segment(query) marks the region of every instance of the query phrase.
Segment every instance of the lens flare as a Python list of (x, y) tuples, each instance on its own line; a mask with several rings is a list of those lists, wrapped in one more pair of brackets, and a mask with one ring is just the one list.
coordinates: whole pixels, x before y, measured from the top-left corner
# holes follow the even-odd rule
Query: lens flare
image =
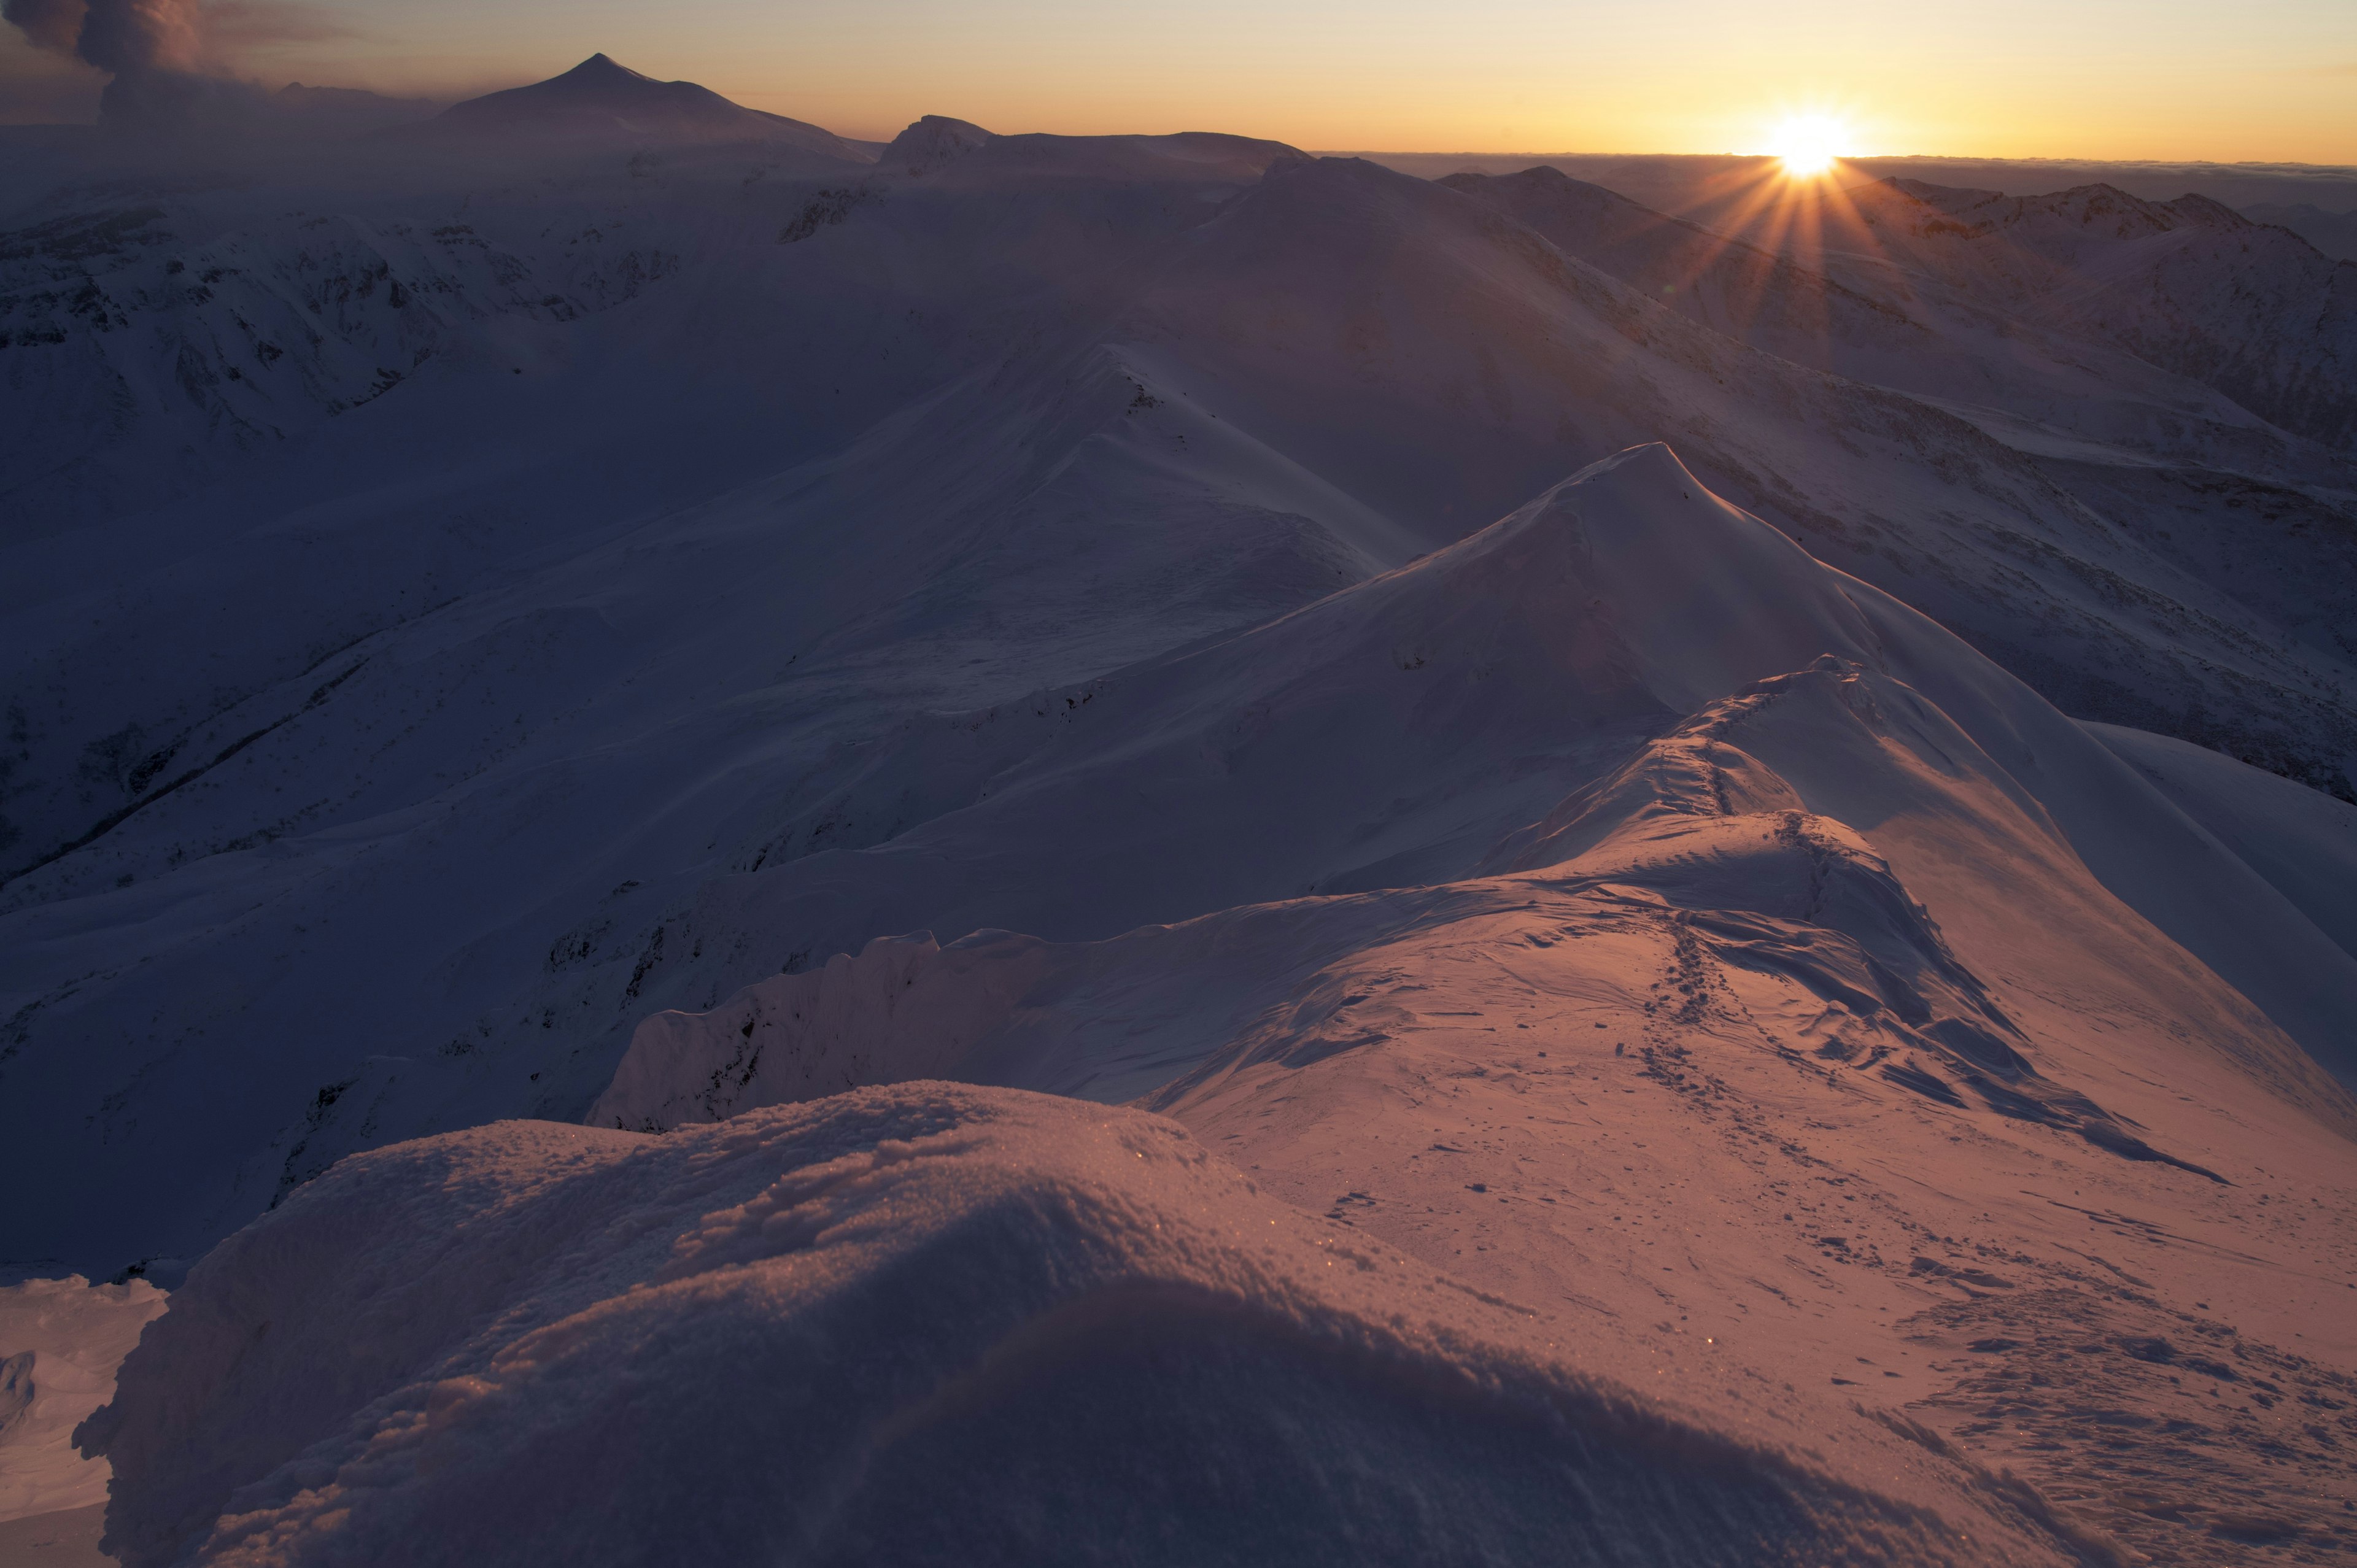
[(1846, 125), (1826, 115), (1803, 115), (1789, 118), (1779, 124), (1770, 138), (1769, 152), (1780, 160), (1788, 177), (1811, 177), (1824, 174), (1842, 155), (1842, 150), (1849, 136)]

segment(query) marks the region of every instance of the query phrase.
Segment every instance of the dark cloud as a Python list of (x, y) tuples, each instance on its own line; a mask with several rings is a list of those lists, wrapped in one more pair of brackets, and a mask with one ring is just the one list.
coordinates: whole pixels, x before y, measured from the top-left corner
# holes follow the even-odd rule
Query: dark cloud
[(199, 71), (205, 60), (203, 8), (194, 0), (95, 0), (88, 5), (77, 45), (77, 52), (92, 66), (119, 74)]
[(113, 77), (102, 96), (102, 115), (108, 121), (147, 127), (228, 128), (254, 117), (262, 94), (234, 69), (239, 56), (279, 45), (317, 42), (352, 36), (352, 30), (325, 7), (301, 0), (0, 0), (0, 13), (38, 48), (74, 56)]
[(31, 43), (45, 48), (70, 53), (75, 49), (86, 8), (85, 0), (5, 0), (0, 6), (0, 16), (18, 28)]

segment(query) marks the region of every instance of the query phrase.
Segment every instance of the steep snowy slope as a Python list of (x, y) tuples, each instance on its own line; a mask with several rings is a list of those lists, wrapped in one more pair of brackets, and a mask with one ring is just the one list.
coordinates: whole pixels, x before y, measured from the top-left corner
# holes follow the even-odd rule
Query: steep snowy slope
[(2310, 243), (2323, 254), (2340, 261), (2357, 261), (2357, 212), (2328, 209), (2312, 203), (2242, 205), (2239, 209), (2243, 216), (2254, 221), (2287, 229)]
[[(219, 217), (164, 196), (158, 204), (50, 220), (6, 235), (6, 397), (16, 427), (41, 456), (10, 470), (5, 498), (38, 534), (167, 493), (174, 479), (239, 448), (288, 435), (379, 398), (436, 360), (482, 365), (538, 358), (547, 328), (630, 297), (678, 265), (651, 223), (606, 231), (586, 224), (551, 243), (544, 228), (530, 259), (461, 220), (433, 226), (308, 212), (261, 234), (221, 230)], [(152, 467), (110, 476), (130, 452), (152, 454)]]
[[(1865, 585), (1842, 577), (1705, 490), (1664, 447), (1609, 458), (1459, 546), (1262, 628), (1006, 708), (928, 725), (884, 747), (760, 854), (770, 868), (707, 888), (680, 939), (759, 973), (797, 950), (854, 950), (868, 933), (1001, 926), (1064, 940), (1289, 895), (1451, 880), (1491, 863), (1498, 843), (1622, 764), (1636, 743), (1745, 685), (1835, 655), (1899, 677), (1945, 710), (1990, 757), (1991, 787), (2014, 796), (2132, 907), (2220, 970), (2334, 1069), (2357, 1077), (2357, 1051), (2340, 999), (2357, 994), (2357, 972), (2257, 875), (2222, 854), (2099, 746), (1952, 637)], [(958, 790), (871, 853), (834, 850), (824, 824), (859, 822), (925, 789)], [(2003, 865), (2033, 857), (2018, 847), (1948, 850), (1984, 901)], [(663, 956), (644, 967), (647, 994), (664, 994), (710, 967)], [(1078, 849), (1051, 878), (1023, 875), (1018, 866), (1050, 842)], [(2009, 901), (2057, 897), (2060, 872), (2029, 877)], [(2307, 1070), (2267, 1069), (2287, 1089)]]
[[(2152, 467), (2150, 459), (2059, 435), (2002, 441), (1953, 403), (1894, 397), (1749, 354), (1574, 261), (1522, 228), (1366, 165), (1331, 160), (1282, 171), (1199, 232), (1145, 304), (1139, 337), (1178, 336), (1239, 417), (1359, 492), (1402, 496), (1441, 516), (1459, 516), (1469, 497), (1501, 511), (1562, 474), (1549, 456), (1580, 445), (1670, 438), (1706, 483), (1790, 532), (1815, 553), (1933, 615), (2074, 713), (2180, 733), (2345, 795), (2351, 740), (2346, 660), (2298, 645), (2283, 626), (2163, 553), (2123, 516), (2083, 505), (2044, 468), (2050, 453)], [(2346, 512), (2349, 465), (2303, 443), (2308, 473), (2243, 489), (2291, 487), (2330, 518)], [(2325, 594), (2337, 594), (2357, 566), (2342, 527), (2307, 541)]]
[[(175, 501), (259, 445), (274, 460), (279, 442), (379, 397), (433, 366), (505, 375), (555, 368), (568, 326), (678, 274), (687, 254), (731, 250), (798, 221), (814, 200), (810, 180), (861, 173), (874, 151), (715, 99), (720, 109), (778, 133), (722, 139), (673, 135), (658, 125), (622, 151), (593, 136), (537, 133), (533, 116), (490, 115), (457, 137), (269, 142), (216, 150), (199, 143), (159, 163), (136, 145), (100, 142), (78, 156), (28, 159), (0, 191), (0, 408), (35, 457), (0, 473), (0, 492), (35, 534)], [(667, 89), (608, 63), (517, 92), (599, 104), (621, 78), (658, 95)]]
[(2146, 777), (2178, 807), (2276, 887), (2342, 949), (2357, 954), (2357, 808), (2175, 739), (2110, 725), (2089, 725), (2090, 733)]
[[(1474, 873), (1560, 865), (1640, 830), (1622, 817), (1727, 815), (1729, 789), (1756, 800), (1743, 815), (1821, 809), (1920, 868), (1934, 908), (1952, 898), (2009, 948), (2083, 954), (2061, 969), (2123, 971), (2119, 992), (2159, 996), (2272, 1090), (2335, 1120), (2346, 1103), (2298, 1051), (2266, 1043), (2229, 991), (2177, 993), (2182, 953), (2147, 919), (2217, 966), (2320, 1059), (2357, 1078), (2341, 999), (2357, 993), (2357, 971), (2260, 876), (2215, 848), (2107, 753), (1957, 641), (1706, 495), (1663, 447), (1610, 459), (1450, 551), (1248, 633), (1045, 697), (1046, 714), (991, 714), (900, 742), (827, 804), (828, 816), (855, 818), (920, 779), (974, 779), (973, 800), (866, 854), (820, 851), (709, 890), (682, 937), (761, 973), (777, 941), (807, 938), (822, 953), (923, 919), (951, 930), (1003, 926), (1063, 939), (1292, 894), (1448, 883)], [(1886, 728), (1877, 704), (1929, 714), (1908, 770), (1878, 786), (1885, 744), (1811, 728), (1780, 741), (1776, 762), (1695, 763), (1696, 741), (1737, 723), (1719, 698), (1794, 666), (1813, 670), (1794, 690), (1838, 689)], [(830, 989), (890, 995), (921, 944), (867, 981), (787, 976), (726, 1030), (820, 1006)], [(1019, 948), (992, 950), (1013, 968), (982, 1012), (1015, 1015), (1047, 960)], [(1051, 880), (1027, 883), (1014, 865), (1060, 830), (1064, 842), (1092, 846)], [(645, 1099), (608, 1097), (608, 1114), (633, 1127), (651, 1112)], [(1711, 908), (1765, 909), (1776, 897), (1711, 890)], [(698, 967), (670, 959), (646, 971), (651, 994)], [(1923, 757), (1961, 782), (1921, 802)], [(954, 1048), (942, 1037), (927, 1068), (950, 1073)], [(1727, 768), (1761, 775), (1751, 786), (1729, 785)], [(682, 1091), (705, 1076), (694, 1067), (668, 1087)]]
[[(1541, 167), (1501, 178), (1463, 174), (1442, 182), (1511, 214), (1553, 242), (1709, 326), (1788, 359), (1910, 393), (1959, 416), (2017, 452), (2096, 514), (2106, 535), (2165, 566), (2133, 565), (2102, 597), (2156, 603), (2155, 589), (2234, 641), (2285, 648), (2311, 671), (2299, 683), (2319, 693), (2341, 682), (2352, 649), (2345, 629), (2357, 614), (2356, 468), (2270, 426), (2219, 392), (2072, 331), (2024, 317), (2013, 292), (1971, 275), (1956, 284), (1875, 257), (1822, 252), (1820, 260), (1847, 284)], [(1992, 620), (1956, 607), (1936, 588), (1900, 580), (1870, 555), (1832, 557), (1940, 615), (2072, 710), (2164, 728), (2347, 794), (2346, 770), (2327, 747), (2303, 758), (2251, 733), (2242, 714), (2147, 707), (2144, 696), (2104, 673), (2022, 645)], [(1759, 220), (1771, 247), (1788, 227), (1821, 240), (1847, 222), (1855, 243), (1873, 242), (1843, 199), (1799, 212), (1771, 212)]]

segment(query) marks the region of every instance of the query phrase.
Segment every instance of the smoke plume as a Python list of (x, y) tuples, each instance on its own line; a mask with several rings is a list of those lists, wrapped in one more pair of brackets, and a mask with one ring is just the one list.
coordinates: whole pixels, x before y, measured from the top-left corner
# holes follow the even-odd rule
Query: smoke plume
[(203, 53), (203, 16), (196, 0), (99, 0), (87, 5), (75, 49), (90, 64), (120, 76), (162, 71), (190, 74), (198, 71)]
[(232, 70), (230, 58), (242, 50), (286, 42), (307, 42), (348, 35), (349, 30), (316, 7), (288, 0), (0, 0), (0, 14), (38, 47), (74, 56), (115, 78), (104, 91), (101, 112), (107, 120), (157, 128), (193, 124), (223, 127), (254, 112), (264, 95)]

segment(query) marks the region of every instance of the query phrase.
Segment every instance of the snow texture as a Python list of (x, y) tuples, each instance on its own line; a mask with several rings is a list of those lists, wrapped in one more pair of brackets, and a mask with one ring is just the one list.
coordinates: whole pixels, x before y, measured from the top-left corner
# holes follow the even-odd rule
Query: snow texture
[(75, 1454), (68, 1439), (79, 1423), (112, 1397), (117, 1366), (166, 1303), (165, 1294), (143, 1280), (93, 1286), (80, 1277), (33, 1280), (0, 1288), (0, 1522), (84, 1507), (104, 1500), (109, 1475), (107, 1464)]
[(1932, 1508), (1840, 1483), (1798, 1457), (1696, 1427), (1660, 1402), (1577, 1373), (1532, 1314), (1457, 1284), (1394, 1251), (1271, 1200), (1166, 1119), (1041, 1097), (920, 1083), (757, 1113), (667, 1138), (507, 1122), (351, 1159), (207, 1258), (124, 1369), (122, 1396), (85, 1433), (111, 1445), (124, 1482), (106, 1542), (124, 1563), (646, 1562), (651, 1552), (705, 1561), (1437, 1563), (1939, 1563), (1994, 1560), (2023, 1539), (1998, 1487), (1986, 1487), (1965, 1531)]

